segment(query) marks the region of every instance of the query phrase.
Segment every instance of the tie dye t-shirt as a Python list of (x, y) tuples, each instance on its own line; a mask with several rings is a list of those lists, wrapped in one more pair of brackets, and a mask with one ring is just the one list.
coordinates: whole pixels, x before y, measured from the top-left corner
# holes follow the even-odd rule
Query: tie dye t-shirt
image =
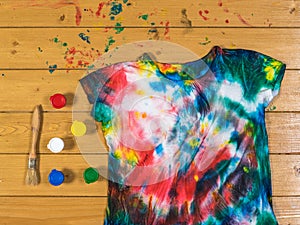
[(92, 114), (96, 120), (102, 122), (102, 129), (109, 149), (108, 158), (108, 203), (104, 224), (119, 225), (160, 225), (164, 224), (209, 225), (277, 225), (271, 202), (271, 178), (268, 151), (268, 140), (265, 125), (265, 108), (278, 93), (285, 70), (285, 64), (266, 55), (254, 51), (239, 49), (224, 49), (214, 46), (207, 55), (198, 60), (181, 64), (177, 63), (163, 63), (147, 58), (131, 62), (116, 63), (89, 74), (80, 81), (93, 107)]

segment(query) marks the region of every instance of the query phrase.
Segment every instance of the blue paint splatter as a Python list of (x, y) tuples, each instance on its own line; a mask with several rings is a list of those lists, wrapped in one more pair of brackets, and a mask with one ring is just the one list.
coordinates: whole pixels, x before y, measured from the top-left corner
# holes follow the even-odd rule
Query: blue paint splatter
[(158, 145), (155, 149), (156, 153), (160, 156), (161, 156), (163, 151), (163, 147), (161, 143), (160, 145)]
[(53, 65), (49, 65), (49, 71), (51, 74), (57, 69), (57, 65), (55, 64)]
[(111, 8), (110, 15), (117, 15), (121, 13), (122, 11), (122, 4), (120, 3), (113, 2), (113, 4)]
[(90, 44), (90, 37), (86, 35), (83, 33), (79, 33), (79, 35), (78, 35), (82, 40), (88, 42), (86, 43)]

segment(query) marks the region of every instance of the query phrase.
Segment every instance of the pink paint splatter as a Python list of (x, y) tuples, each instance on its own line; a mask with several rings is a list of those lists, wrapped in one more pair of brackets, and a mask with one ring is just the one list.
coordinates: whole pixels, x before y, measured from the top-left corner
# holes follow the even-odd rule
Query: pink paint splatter
[(240, 21), (244, 24), (248, 26), (253, 26), (247, 22), (239, 13), (235, 13), (235, 14)]
[(202, 9), (201, 11), (200, 9), (199, 14), (203, 19), (203, 20), (207, 21), (209, 18), (203, 15)]

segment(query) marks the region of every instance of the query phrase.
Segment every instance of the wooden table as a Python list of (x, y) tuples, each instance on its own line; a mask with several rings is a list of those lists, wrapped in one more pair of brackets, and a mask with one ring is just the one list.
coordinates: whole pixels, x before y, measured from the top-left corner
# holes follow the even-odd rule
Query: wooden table
[[(300, 219), (300, 106), (299, 102), (300, 92), (300, 23), (299, 0), (257, 0), (253, 1), (213, 0), (160, 1), (156, 0), (120, 0), (116, 1), (82, 0), (21, 0), (17, 1), (0, 0), (0, 58), (0, 176), (0, 224), (21, 225), (52, 224), (50, 225), (67, 224), (102, 224), (106, 202), (107, 181), (103, 180), (89, 185), (85, 184), (82, 175), (83, 171), (89, 166), (80, 152), (70, 131), (72, 120), (72, 102), (78, 81), (84, 74), (87, 68), (99, 55), (122, 44), (143, 40), (163, 40), (179, 44), (202, 56), (214, 45), (229, 48), (243, 48), (255, 50), (269, 55), (286, 63), (287, 69), (280, 94), (269, 107), (266, 114), (272, 172), (273, 198), (275, 213), (281, 225), (300, 225)], [(31, 119), (33, 107), (37, 104), (42, 104), (44, 118), (40, 146), (40, 163), (41, 183), (36, 187), (25, 186), (24, 179), (31, 139)], [(67, 181), (61, 187), (53, 187), (47, 182), (47, 177), (52, 168), (63, 170), (67, 176)], [(66, 148), (62, 153), (54, 154), (45, 148), (48, 142), (54, 136), (63, 138), (66, 142)], [(56, 110), (51, 105), (48, 97), (57, 92), (66, 94), (68, 103), (66, 107)]]

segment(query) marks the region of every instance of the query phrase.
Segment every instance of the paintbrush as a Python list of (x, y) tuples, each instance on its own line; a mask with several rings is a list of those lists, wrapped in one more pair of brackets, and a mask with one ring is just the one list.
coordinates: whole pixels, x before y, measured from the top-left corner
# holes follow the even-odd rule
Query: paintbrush
[(29, 185), (37, 185), (39, 182), (37, 162), (37, 155), (38, 143), (41, 125), (41, 114), (42, 112), (41, 105), (37, 105), (34, 109), (32, 119), (32, 144), (31, 149), (29, 153), (28, 168), (25, 183)]

